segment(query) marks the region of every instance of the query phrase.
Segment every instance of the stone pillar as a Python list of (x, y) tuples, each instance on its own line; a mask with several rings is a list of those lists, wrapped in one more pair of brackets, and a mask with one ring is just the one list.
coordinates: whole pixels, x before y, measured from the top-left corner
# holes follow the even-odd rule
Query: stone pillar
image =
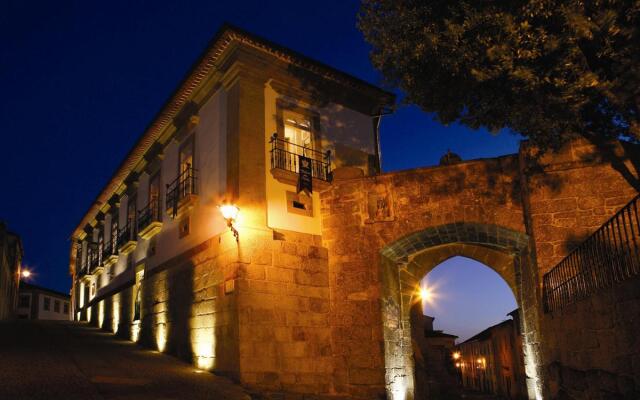
[(383, 257), (382, 262), (383, 285), (382, 301), (383, 329), (385, 353), (385, 380), (387, 396), (390, 400), (414, 400), (415, 382), (413, 352), (411, 340), (410, 311), (410, 298), (408, 302), (406, 296), (401, 289), (401, 283), (400, 272), (403, 264), (398, 264)]
[(237, 65), (229, 69), (225, 79), (225, 89), (227, 93), (227, 125), (228, 129), (227, 146), (227, 201), (237, 202), (242, 211), (242, 225), (260, 229), (266, 228), (266, 214), (265, 149), (266, 143), (265, 138), (264, 115), (265, 111), (264, 100), (264, 81), (251, 74), (241, 66)]

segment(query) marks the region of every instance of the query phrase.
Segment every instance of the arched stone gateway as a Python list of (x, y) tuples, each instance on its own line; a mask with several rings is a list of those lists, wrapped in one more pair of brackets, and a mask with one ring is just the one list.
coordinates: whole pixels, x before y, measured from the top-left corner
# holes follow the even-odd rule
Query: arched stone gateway
[[(480, 261), (496, 271), (511, 287), (519, 307), (525, 356), (528, 394), (531, 399), (553, 399), (561, 392), (582, 393), (588, 385), (580, 376), (620, 376), (620, 382), (628, 382), (630, 374), (625, 369), (632, 351), (622, 347), (619, 357), (612, 350), (611, 337), (625, 344), (623, 335), (612, 329), (612, 322), (598, 321), (605, 327), (597, 344), (593, 341), (589, 300), (585, 300), (580, 316), (573, 316), (570, 310), (546, 314), (542, 306), (542, 277), (567, 255), (574, 247), (638, 194), (609, 164), (593, 156), (594, 148), (582, 142), (573, 142), (563, 150), (542, 160), (543, 169), (529, 168), (527, 148), (514, 155), (390, 173), (371, 177), (335, 179), (330, 188), (321, 194), (322, 244), (327, 250), (330, 307), (328, 316), (332, 355), (332, 390), (336, 393), (346, 393), (354, 398), (380, 398), (411, 400), (415, 394), (409, 310), (419, 280), (431, 269), (448, 258), (459, 255)], [(595, 304), (610, 313), (618, 309), (613, 301), (604, 299)], [(600, 372), (590, 373), (595, 364)], [(630, 330), (620, 324), (622, 333)], [(625, 394), (626, 386), (618, 391)]]
[(417, 295), (420, 281), (429, 271), (447, 259), (456, 256), (463, 256), (482, 262), (496, 271), (510, 286), (521, 309), (525, 310), (523, 320), (525, 363), (528, 378), (527, 383), (530, 398), (539, 398), (538, 364), (536, 348), (538, 332), (537, 320), (538, 298), (535, 285), (528, 285), (522, 276), (530, 276), (536, 272), (530, 259), (529, 240), (527, 234), (491, 224), (462, 222), (430, 227), (403, 237), (383, 247), (380, 253), (382, 314), (385, 358), (385, 380), (388, 399), (412, 400), (415, 392), (413, 350), (411, 342), (410, 309)]

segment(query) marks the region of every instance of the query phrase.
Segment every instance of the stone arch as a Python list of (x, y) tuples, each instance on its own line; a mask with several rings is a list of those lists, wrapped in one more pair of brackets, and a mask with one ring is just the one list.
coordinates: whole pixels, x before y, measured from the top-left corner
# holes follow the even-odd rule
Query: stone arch
[(522, 329), (529, 398), (540, 398), (539, 365), (537, 351), (539, 296), (537, 292), (537, 273), (529, 248), (529, 238), (525, 233), (492, 224), (470, 223), (463, 222), (431, 227), (405, 236), (381, 248), (382, 313), (385, 359), (385, 380), (388, 398), (394, 400), (413, 400), (415, 392), (413, 351), (411, 341), (410, 309), (415, 297), (420, 280), (432, 269), (447, 259), (456, 256), (463, 256), (479, 261), (493, 269), (502, 276), (511, 288), (522, 313)]

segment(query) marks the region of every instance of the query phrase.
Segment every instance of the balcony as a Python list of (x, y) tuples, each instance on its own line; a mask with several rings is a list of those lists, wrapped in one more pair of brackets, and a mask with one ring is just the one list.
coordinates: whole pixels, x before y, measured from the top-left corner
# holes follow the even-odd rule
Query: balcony
[(135, 221), (132, 225), (130, 220), (126, 225), (118, 230), (117, 241), (117, 247), (120, 254), (126, 255), (133, 251), (137, 245), (135, 223)]
[(101, 263), (102, 261), (102, 267), (107, 268), (116, 263), (118, 259), (118, 255), (116, 247), (111, 241), (106, 241), (102, 250)]
[(143, 239), (147, 240), (151, 238), (161, 231), (162, 227), (162, 219), (160, 205), (160, 198), (156, 198), (149, 202), (143, 209), (139, 211), (138, 218), (138, 235)]
[(166, 205), (167, 211), (172, 218), (179, 218), (190, 211), (195, 205), (198, 199), (197, 192), (197, 171), (189, 165), (173, 182), (167, 185), (166, 200)]
[(299, 169), (299, 158), (303, 156), (311, 160), (311, 169), (314, 189), (323, 190), (329, 187), (332, 177), (330, 151), (323, 152), (295, 144), (279, 138), (275, 133), (271, 138), (270, 142), (271, 146), (271, 174), (277, 180), (283, 183), (291, 185), (297, 185)]
[(103, 272), (103, 267), (101, 264), (101, 256), (96, 247), (93, 251), (88, 263), (89, 271), (92, 275), (98, 275)]
[(80, 269), (77, 273), (77, 277), (79, 281), (87, 283), (89, 282), (91, 277), (92, 277), (90, 270), (90, 261), (88, 260), (84, 260), (81, 265)]

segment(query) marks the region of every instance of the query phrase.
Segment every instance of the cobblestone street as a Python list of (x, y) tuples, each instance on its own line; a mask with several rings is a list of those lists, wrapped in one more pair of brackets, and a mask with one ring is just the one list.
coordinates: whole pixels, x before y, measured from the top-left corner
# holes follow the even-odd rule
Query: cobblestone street
[(175, 358), (141, 348), (130, 342), (119, 340), (109, 334), (83, 324), (67, 322), (19, 322), (0, 322), (0, 399), (22, 400), (49, 399), (84, 399), (156, 399), (160, 400), (179, 399), (211, 399), (248, 400), (249, 396), (239, 386), (224, 378), (198, 370)]

